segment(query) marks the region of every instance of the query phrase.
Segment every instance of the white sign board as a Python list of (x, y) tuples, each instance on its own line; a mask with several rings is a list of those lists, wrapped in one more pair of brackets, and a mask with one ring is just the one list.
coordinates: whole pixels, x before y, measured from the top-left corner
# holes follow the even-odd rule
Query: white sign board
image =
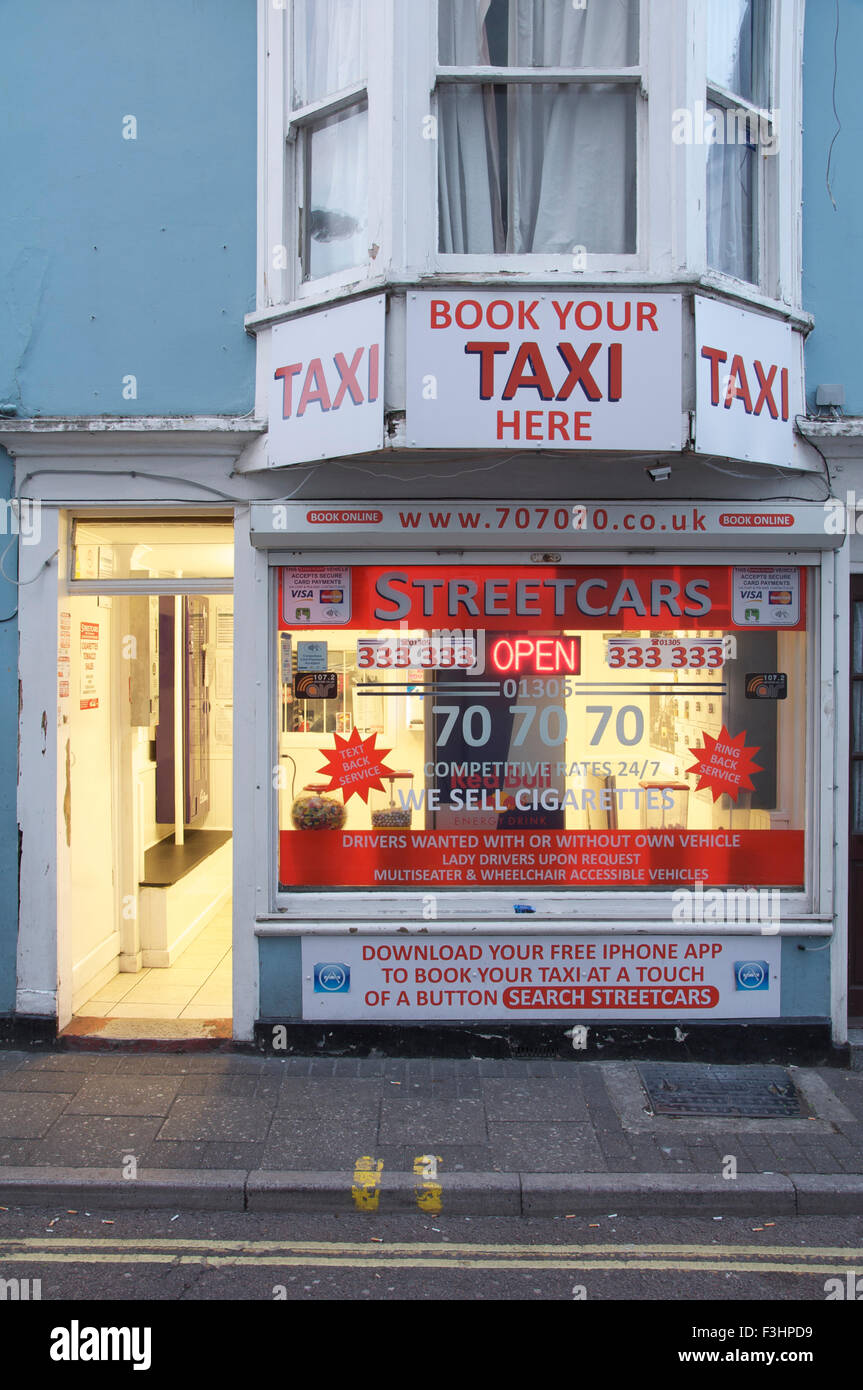
[(679, 450), (683, 444), (681, 368), (681, 297), (676, 295), (577, 293), (484, 292), (465, 290), (409, 293), (407, 297), (406, 438), (407, 447), (574, 450)]
[(375, 296), (293, 319), (272, 328), (269, 407), (268, 464), (273, 467), (381, 449), (383, 442), (383, 388), (385, 296)]
[(737, 936), (706, 926), (689, 935), (518, 935), (304, 937), (302, 941), (303, 1018), (318, 1020), (492, 1020), (505, 1021), (597, 1019), (611, 1020), (750, 1019), (779, 1016), (781, 944), (776, 925), (761, 935)]
[(696, 359), (696, 451), (724, 457), (808, 469), (810, 447), (795, 438), (794, 420), (803, 410), (802, 362), (802, 338), (785, 322), (696, 295), (695, 299)]
[(251, 543), (258, 548), (336, 549), (379, 549), (393, 542), (397, 548), (433, 543), (435, 549), (479, 550), (513, 546), (544, 551), (599, 550), (677, 545), (724, 551), (756, 546), (759, 550), (830, 549), (842, 544), (844, 527), (833, 524), (834, 512), (821, 503), (713, 503), (585, 502), (573, 497), (566, 501), (433, 501), (374, 504), (288, 502), (251, 504)]

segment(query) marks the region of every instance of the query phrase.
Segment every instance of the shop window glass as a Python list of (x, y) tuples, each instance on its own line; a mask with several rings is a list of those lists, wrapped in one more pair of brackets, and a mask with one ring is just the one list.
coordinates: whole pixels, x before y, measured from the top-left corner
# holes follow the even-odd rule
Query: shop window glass
[[(535, 566), (376, 564), (322, 569), (303, 566), (279, 571), (277, 651), (279, 881), (282, 888), (464, 889), (499, 888), (655, 890), (702, 884), (803, 887), (804, 776), (798, 728), (805, 722), (806, 572), (795, 568)], [(689, 714), (697, 676), (700, 691), (714, 695), (705, 713)], [(756, 572), (764, 588), (761, 602), (752, 601)]]
[(78, 519), (73, 523), (71, 577), (73, 581), (94, 582), (219, 578), (232, 578), (234, 571), (233, 521), (214, 518), (188, 521), (155, 518), (123, 519), (100, 518), (96, 519)]

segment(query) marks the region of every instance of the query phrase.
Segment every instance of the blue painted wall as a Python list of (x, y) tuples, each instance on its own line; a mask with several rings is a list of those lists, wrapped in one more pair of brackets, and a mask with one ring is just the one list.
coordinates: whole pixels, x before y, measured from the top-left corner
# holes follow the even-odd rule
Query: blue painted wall
[(833, 100), (836, 0), (807, 0), (804, 54), (803, 306), (815, 316), (816, 325), (806, 344), (806, 384), (810, 406), (818, 383), (842, 382), (846, 393), (846, 415), (863, 415), (863, 356), (859, 341), (859, 314), (863, 284), (863, 184), (860, 153), (863, 136), (863, 89), (858, 68), (863, 50), (863, 0), (838, 0), (839, 24), (836, 71), (836, 105), (842, 127), (833, 145), (830, 180), (835, 210), (826, 183), (829, 149), (837, 128)]
[[(18, 416), (81, 415), (243, 414), (254, 404), (254, 343), (243, 331), (243, 315), (254, 307), (256, 236), (256, 0), (29, 0), (2, 6), (3, 79), (0, 85), (0, 146), (3, 150), (3, 191), (0, 197), (0, 405), (11, 404)], [(17, 623), (1, 621), (16, 610), (16, 589), (0, 575), (0, 1014), (14, 1008), (17, 923)], [(10, 496), (12, 462), (0, 448), (0, 502)], [(123, 398), (123, 377), (137, 377), (137, 398)], [(17, 573), (14, 545), (2, 561), (5, 573)], [(137, 139), (123, 139), (125, 117), (137, 121)], [(0, 553), (8, 542), (0, 530)]]
[[(0, 147), (4, 148), (0, 249), (0, 402), (14, 402), (20, 415), (247, 413), (254, 401), (254, 342), (243, 332), (243, 315), (254, 307), (256, 227), (256, 0), (29, 0), (2, 6), (3, 81), (0, 96)], [(123, 378), (136, 376), (138, 399), (123, 399)], [(137, 139), (123, 139), (124, 116), (137, 120)]]

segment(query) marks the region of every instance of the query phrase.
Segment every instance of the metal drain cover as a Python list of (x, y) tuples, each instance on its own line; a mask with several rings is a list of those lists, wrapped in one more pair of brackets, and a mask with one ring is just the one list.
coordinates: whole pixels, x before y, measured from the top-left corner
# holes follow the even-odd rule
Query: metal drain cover
[(805, 1117), (807, 1112), (787, 1070), (777, 1066), (754, 1066), (645, 1063), (638, 1065), (639, 1074), (654, 1113), (658, 1115), (757, 1117)]

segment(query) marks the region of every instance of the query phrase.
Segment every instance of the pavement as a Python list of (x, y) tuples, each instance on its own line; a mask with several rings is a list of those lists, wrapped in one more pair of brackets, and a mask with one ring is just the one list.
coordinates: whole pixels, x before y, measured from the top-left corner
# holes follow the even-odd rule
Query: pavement
[(634, 1061), (265, 1057), (232, 1051), (143, 1053), (132, 1048), (121, 1051), (0, 1051), (0, 1207), (62, 1205), (66, 1208), (289, 1211), (310, 1213), (421, 1212), (494, 1216), (591, 1214), (797, 1216), (863, 1214), (863, 1069), (789, 1067), (807, 1113), (800, 1117), (752, 1118), (671, 1116), (652, 1113)]

